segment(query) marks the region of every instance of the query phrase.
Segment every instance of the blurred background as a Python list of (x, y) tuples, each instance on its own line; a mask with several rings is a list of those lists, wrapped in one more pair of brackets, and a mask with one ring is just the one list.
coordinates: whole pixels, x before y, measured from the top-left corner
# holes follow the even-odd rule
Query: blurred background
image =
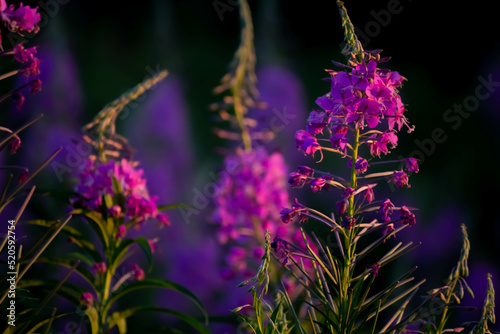
[[(108, 1), (105, 6), (89, 1), (24, 1), (42, 9), (41, 32), (33, 38), (26, 37), (28, 46), (38, 45), (43, 84), (42, 92), (28, 97), (23, 110), (9, 112), (10, 122), (19, 124), (43, 112), (44, 118), (22, 137), (23, 145), (15, 158), (25, 165), (36, 166), (59, 146), (64, 148), (55, 160), (70, 169), (66, 170), (53, 164), (35, 179), (39, 189), (26, 217), (62, 218), (68, 205), (61, 194), (60, 201), (48, 200), (44, 190), (64, 191), (71, 188), (70, 173), (79, 163), (72, 159), (72, 140), (80, 141), (79, 131), (105, 105), (160, 69), (168, 69), (170, 74), (164, 82), (146, 94), (142, 101), (132, 104), (119, 124), (119, 132), (129, 138), (150, 185), (150, 193), (159, 195), (161, 203), (183, 202), (197, 206), (199, 212), (187, 218), (177, 211), (169, 212), (173, 226), (159, 231), (152, 227), (145, 232), (160, 239), (158, 245), (161, 261), (156, 262), (156, 273), (189, 286), (207, 304), (214, 303), (215, 314), (224, 315), (231, 307), (231, 297), (242, 293), (237, 288), (231, 289), (219, 277), (220, 259), (224, 256), (206, 219), (210, 212), (208, 184), (213, 184), (223, 159), (215, 150), (228, 144), (213, 134), (217, 119), (207, 106), (222, 99), (211, 92), (226, 72), (239, 42), (240, 26), (236, 1), (224, 0), (186, 1), (141, 1), (132, 6), (116, 1)], [(477, 297), (464, 303), (482, 307), (486, 289), (486, 273), (492, 273), (495, 286), (500, 292), (500, 237), (498, 132), (500, 100), (500, 44), (494, 9), (480, 2), (463, 4), (449, 3), (438, 7), (430, 1), (392, 0), (344, 2), (364, 49), (383, 49), (382, 56), (393, 57), (385, 66), (408, 78), (400, 92), (415, 132), (399, 135), (400, 143), (389, 158), (413, 156), (421, 160), (420, 172), (410, 177), (411, 188), (388, 194), (402, 204), (417, 208), (417, 225), (402, 232), (401, 239), (423, 242), (421, 246), (398, 263), (394, 269), (418, 265), (417, 278), (428, 278), (421, 293), (441, 284), (457, 261), (461, 246), (460, 223), (467, 225), (472, 248), (470, 256), (470, 283)], [(254, 20), (259, 88), (270, 109), (291, 116), (271, 146), (284, 152), (291, 172), (297, 163), (314, 163), (295, 150), (294, 132), (304, 128), (308, 113), (315, 107), (315, 99), (329, 90), (324, 69), (333, 68), (330, 60), (345, 61), (341, 54), (343, 31), (335, 1), (298, 2), (249, 0)], [(324, 206), (337, 200), (336, 194), (313, 194), (303, 189), (290, 191), (290, 197), (302, 196), (310, 203), (317, 201)], [(470, 320), (478, 319), (480, 312), (464, 314)], [(8, 50), (10, 41), (3, 40), (4, 48)]]

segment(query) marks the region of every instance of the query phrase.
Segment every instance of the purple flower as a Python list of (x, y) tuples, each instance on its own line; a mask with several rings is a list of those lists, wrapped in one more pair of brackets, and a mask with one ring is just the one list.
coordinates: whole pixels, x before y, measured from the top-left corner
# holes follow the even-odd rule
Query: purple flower
[(394, 206), (392, 202), (388, 199), (385, 199), (380, 206), (379, 211), (380, 215), (381, 213), (383, 217), (383, 221), (386, 222), (390, 221), (390, 217), (389, 217), (392, 213)]
[(342, 196), (342, 197), (346, 199), (346, 200), (353, 196), (354, 192), (354, 189), (350, 187), (347, 187), (344, 192)]
[(21, 141), (19, 137), (16, 135), (14, 135), (13, 140), (12, 138), (10, 150), (11, 154), (15, 154), (21, 145)]
[(312, 135), (320, 134), (330, 121), (331, 117), (325, 112), (313, 110), (310, 114), (309, 118), (307, 120), (307, 131)]
[(304, 176), (309, 176), (313, 174), (315, 170), (307, 166), (298, 166), (298, 173), (299, 173)]
[(168, 218), (162, 214), (158, 213), (156, 203), (158, 196), (150, 196), (146, 187), (146, 180), (142, 178), (143, 170), (134, 168), (138, 163), (130, 162), (125, 159), (118, 161), (111, 160), (105, 163), (98, 162), (96, 156), (89, 156), (89, 160), (85, 161), (80, 170), (78, 177), (79, 182), (75, 190), (81, 196), (72, 199), (73, 202), (81, 200), (83, 207), (93, 211), (99, 212), (101, 208), (101, 199), (103, 195), (109, 195), (114, 196), (113, 177), (120, 186), (122, 194), (125, 198), (125, 209), (122, 214), (122, 208), (116, 205), (108, 210), (111, 215), (117, 217), (123, 214), (127, 221), (133, 221), (136, 223), (141, 223), (152, 218), (156, 218), (165, 225), (168, 225)]
[(25, 6), (21, 3), (19, 7), (14, 11), (14, 5), (10, 5), (7, 9), (5, 2), (2, 0), (2, 11), (0, 14), (1, 19), (6, 24), (10, 31), (17, 32), (19, 33), (21, 29), (28, 32), (38, 32), (39, 28), (37, 25), (40, 21), (41, 18), (40, 13), (37, 13), (38, 7), (32, 8), (29, 6)]
[(145, 274), (143, 270), (140, 268), (138, 264), (133, 264), (132, 267), (132, 276), (134, 281), (139, 281), (144, 279), (145, 278)]
[(280, 219), (281, 219), (283, 223), (287, 224), (290, 223), (293, 218), (297, 215), (297, 211), (293, 209), (288, 208), (284, 208), (280, 213)]
[(400, 218), (403, 224), (405, 224), (411, 226), (415, 224), (416, 223), (415, 216), (415, 215), (411, 213), (409, 209), (405, 206), (402, 206), (401, 209), (400, 214)]
[(107, 268), (105, 263), (103, 262), (98, 263), (94, 264), (91, 269), (95, 272), (99, 274), (102, 274), (106, 272)]
[(402, 160), (406, 163), (406, 170), (409, 172), (413, 172), (418, 173), (419, 169), (418, 163), (419, 159), (413, 158), (409, 157), (411, 158), (406, 158)]
[(341, 215), (346, 213), (347, 211), (348, 204), (348, 200), (344, 199), (342, 200), (337, 202), (336, 205), (337, 210)]
[(370, 274), (376, 277), (378, 276), (378, 272), (381, 266), (378, 262), (372, 265), (367, 265), (366, 267), (370, 268)]
[(107, 209), (107, 212), (115, 218), (116, 218), (120, 217), (121, 213), (121, 207), (118, 205), (113, 205), (111, 208)]
[(290, 173), (289, 177), (288, 182), (293, 188), (302, 188), (308, 178), (302, 174), (295, 172), (291, 173)]
[(302, 130), (298, 130), (295, 137), (296, 139), (296, 146), (307, 154), (314, 155), (315, 152), (319, 150), (321, 153), (321, 147), (318, 143), (315, 137), (312, 136), (309, 132)]
[(316, 178), (312, 180), (311, 179), (310, 185), (311, 183), (311, 188), (313, 192), (317, 192), (317, 191), (321, 190), (322, 187), (326, 184), (326, 180), (323, 178)]
[(281, 264), (285, 266), (288, 261), (289, 257), (291, 253), (288, 249), (288, 245), (287, 241), (277, 237), (276, 236), (271, 244), (272, 249), (278, 254), (278, 257), (282, 260)]
[(370, 203), (373, 201), (375, 196), (374, 197), (373, 186), (375, 185), (367, 185), (367, 189), (366, 189), (364, 198)]
[(353, 217), (351, 217), (347, 216), (342, 222), (342, 226), (348, 230), (352, 229), (355, 225), (356, 223), (356, 219)]
[(93, 306), (94, 299), (92, 294), (88, 292), (84, 292), (80, 298), (80, 303), (88, 308), (89, 308)]
[[(367, 160), (359, 156), (358, 155), (355, 165), (355, 169), (357, 173), (362, 173), (366, 172), (366, 171), (369, 166)], [(348, 162), (347, 164), (348, 168), (352, 168), (352, 157)]]
[(125, 225), (121, 225), (118, 227), (118, 231), (116, 235), (116, 238), (123, 238), (121, 237), (125, 236), (126, 232), (126, 227)]
[(401, 170), (402, 171), (395, 171), (391, 181), (395, 183), (398, 188), (403, 188), (401, 187), (406, 186), (408, 189), (410, 186), (408, 183), (408, 176), (405, 172)]

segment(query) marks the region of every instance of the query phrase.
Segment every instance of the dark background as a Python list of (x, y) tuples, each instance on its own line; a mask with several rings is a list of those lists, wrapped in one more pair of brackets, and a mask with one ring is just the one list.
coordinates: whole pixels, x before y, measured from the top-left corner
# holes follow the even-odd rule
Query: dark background
[[(408, 106), (407, 116), (416, 129), (409, 136), (401, 132), (400, 143), (392, 157), (414, 155), (421, 158), (421, 171), (410, 178), (411, 189), (399, 191), (409, 206), (418, 207), (417, 225), (405, 231), (405, 238), (424, 243), (405, 260), (421, 267), (415, 276), (429, 278), (423, 292), (440, 284), (455, 264), (460, 252), (460, 223), (467, 224), (472, 246), (470, 258), (471, 280), (478, 281), (475, 305), (481, 306), (485, 295), (486, 271), (493, 274), (495, 287), (499, 290), (500, 218), (498, 211), (499, 168), (500, 164), (497, 147), (500, 98), (498, 86), (455, 128), (442, 117), (448, 109), (471, 100), (481, 82), (480, 77), (500, 83), (498, 24), (494, 9), (485, 2), (437, 2), (411, 0), (344, 2), (353, 23), (366, 36), (359, 35), (366, 49), (383, 49), (382, 55), (393, 57), (386, 67), (397, 71), (408, 79), (401, 90), (402, 99)], [(214, 147), (224, 144), (211, 133), (212, 115), (207, 108), (210, 103), (219, 101), (211, 92), (223, 76), (239, 42), (239, 24), (238, 9), (229, 1), (140, 1), (132, 5), (115, 1), (104, 3), (71, 0), (65, 3), (42, 8), (46, 15), (39, 34), (29, 40), (29, 44), (69, 50), (74, 58), (81, 89), (82, 114), (73, 116), (85, 124), (107, 103), (138, 83), (148, 74), (147, 68), (167, 68), (172, 75), (182, 78), (196, 163), (215, 170), (222, 160), (214, 154)], [(254, 18), (257, 64), (279, 64), (294, 73), (302, 83), (308, 113), (315, 106), (314, 100), (329, 88), (321, 80), (325, 75), (324, 68), (332, 68), (331, 60), (343, 61), (344, 57), (340, 54), (343, 31), (335, 1), (250, 1)], [(441, 143), (431, 142), (435, 129), (442, 129)], [(42, 182), (50, 183), (54, 174), (47, 173)], [(215, 6), (219, 3), (226, 4), (227, 11), (220, 7), (219, 14)], [(46, 117), (51, 120), (51, 110), (45, 110)], [(147, 154), (148, 147), (139, 147), (143, 154)], [(49, 213), (58, 216), (57, 208)], [(294, 146), (293, 138), (289, 138), (289, 145)], [(40, 161), (41, 157), (33, 156), (33, 160)], [(70, 92), (60, 91), (61, 97)]]

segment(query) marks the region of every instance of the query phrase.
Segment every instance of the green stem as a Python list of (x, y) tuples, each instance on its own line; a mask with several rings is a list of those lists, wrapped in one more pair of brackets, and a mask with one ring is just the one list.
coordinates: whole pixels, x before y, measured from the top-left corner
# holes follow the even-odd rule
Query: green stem
[[(352, 260), (355, 252), (355, 245), (353, 227), (345, 234), (345, 255), (342, 279), (341, 299), (342, 311), (342, 325), (341, 323), (342, 333), (347, 333), (347, 329), (349, 326), (349, 319), (348, 314), (350, 313), (351, 303), (351, 295), (349, 292), (350, 282), (352, 278), (353, 272)], [(352, 163), (350, 179), (350, 186), (352, 189), (356, 189), (357, 178), (355, 164), (358, 155), (359, 141), (359, 129), (356, 129), (354, 136)], [(354, 213), (354, 195), (349, 198), (348, 210), (347, 213), (349, 217), (353, 217)]]
[(454, 291), (456, 286), (456, 280), (454, 280), (448, 291), (448, 293), (446, 297), (446, 305), (444, 308), (441, 318), (440, 323), (436, 332), (436, 334), (440, 334), (443, 332), (446, 321), (448, 309), (449, 309), (448, 305), (450, 302)]

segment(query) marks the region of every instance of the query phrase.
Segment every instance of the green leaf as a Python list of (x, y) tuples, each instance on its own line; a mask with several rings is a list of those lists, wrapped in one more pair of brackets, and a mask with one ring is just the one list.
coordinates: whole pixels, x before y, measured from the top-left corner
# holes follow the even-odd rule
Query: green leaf
[(151, 269), (152, 263), (152, 252), (151, 247), (147, 239), (143, 237), (139, 237), (135, 239), (125, 239), (121, 241), (118, 247), (115, 252), (115, 256), (112, 259), (113, 266), (115, 269), (129, 257), (133, 253), (129, 252), (130, 247), (134, 244), (138, 244), (143, 251), (148, 261), (149, 269)]
[[(71, 258), (64, 258), (48, 257), (44, 257), (39, 259), (38, 260), (39, 263), (45, 263), (59, 265), (69, 268), (73, 267), (75, 261)], [(75, 270), (76, 274), (77, 273), (86, 280), (92, 286), (94, 286), (94, 275), (82, 265), (78, 265)]]
[(127, 326), (126, 319), (127, 318), (122, 315), (122, 312), (114, 312), (111, 316), (110, 320), (108, 321), (109, 323), (109, 329), (113, 328), (116, 325), (120, 334), (126, 334), (127, 330)]
[[(160, 312), (169, 314), (174, 316), (182, 320), (194, 328), (199, 332), (205, 334), (210, 334), (207, 328), (195, 318), (191, 316), (171, 309), (151, 306), (146, 307), (139, 307), (131, 308), (126, 310), (113, 313), (109, 320), (109, 329), (113, 328), (115, 325), (118, 326), (118, 322), (126, 321), (127, 318), (141, 312)], [(126, 333), (126, 324), (125, 326), (125, 331), (119, 328), (120, 333)]]
[(85, 312), (89, 319), (91, 327), (91, 333), (94, 334), (98, 334), (99, 330), (99, 326), (98, 313), (95, 307), (91, 306), (93, 307), (89, 307)]
[(206, 322), (208, 321), (208, 317), (206, 312), (201, 302), (193, 293), (183, 286), (179, 284), (163, 279), (143, 279), (145, 280), (131, 282), (123, 286), (118, 290), (113, 292), (103, 310), (104, 314), (106, 314), (113, 303), (123, 296), (133, 291), (142, 289), (151, 288), (164, 288), (176, 291), (190, 298), (194, 303), (202, 312)]
[[(87, 291), (87, 290), (77, 285), (71, 284), (66, 282), (57, 290), (56, 294), (64, 298), (70, 302), (74, 305), (80, 305), (80, 298), (83, 293)], [(36, 280), (30, 280), (24, 279), (20, 281), (16, 287), (18, 290), (27, 288), (32, 287), (40, 287), (50, 291), (59, 283), (59, 280), (50, 279)]]
[[(69, 237), (71, 242), (75, 244), (84, 250), (87, 254), (91, 256), (95, 263), (103, 262), (99, 252), (95, 248), (94, 244), (86, 240), (86, 236), (85, 236), (77, 229), (67, 225), (65, 225), (61, 232), (65, 233)], [(36, 220), (31, 220), (26, 223), (33, 225), (44, 227), (50, 229), (55, 227), (58, 223), (54, 221)], [(29, 255), (25, 252), (25, 256)]]

